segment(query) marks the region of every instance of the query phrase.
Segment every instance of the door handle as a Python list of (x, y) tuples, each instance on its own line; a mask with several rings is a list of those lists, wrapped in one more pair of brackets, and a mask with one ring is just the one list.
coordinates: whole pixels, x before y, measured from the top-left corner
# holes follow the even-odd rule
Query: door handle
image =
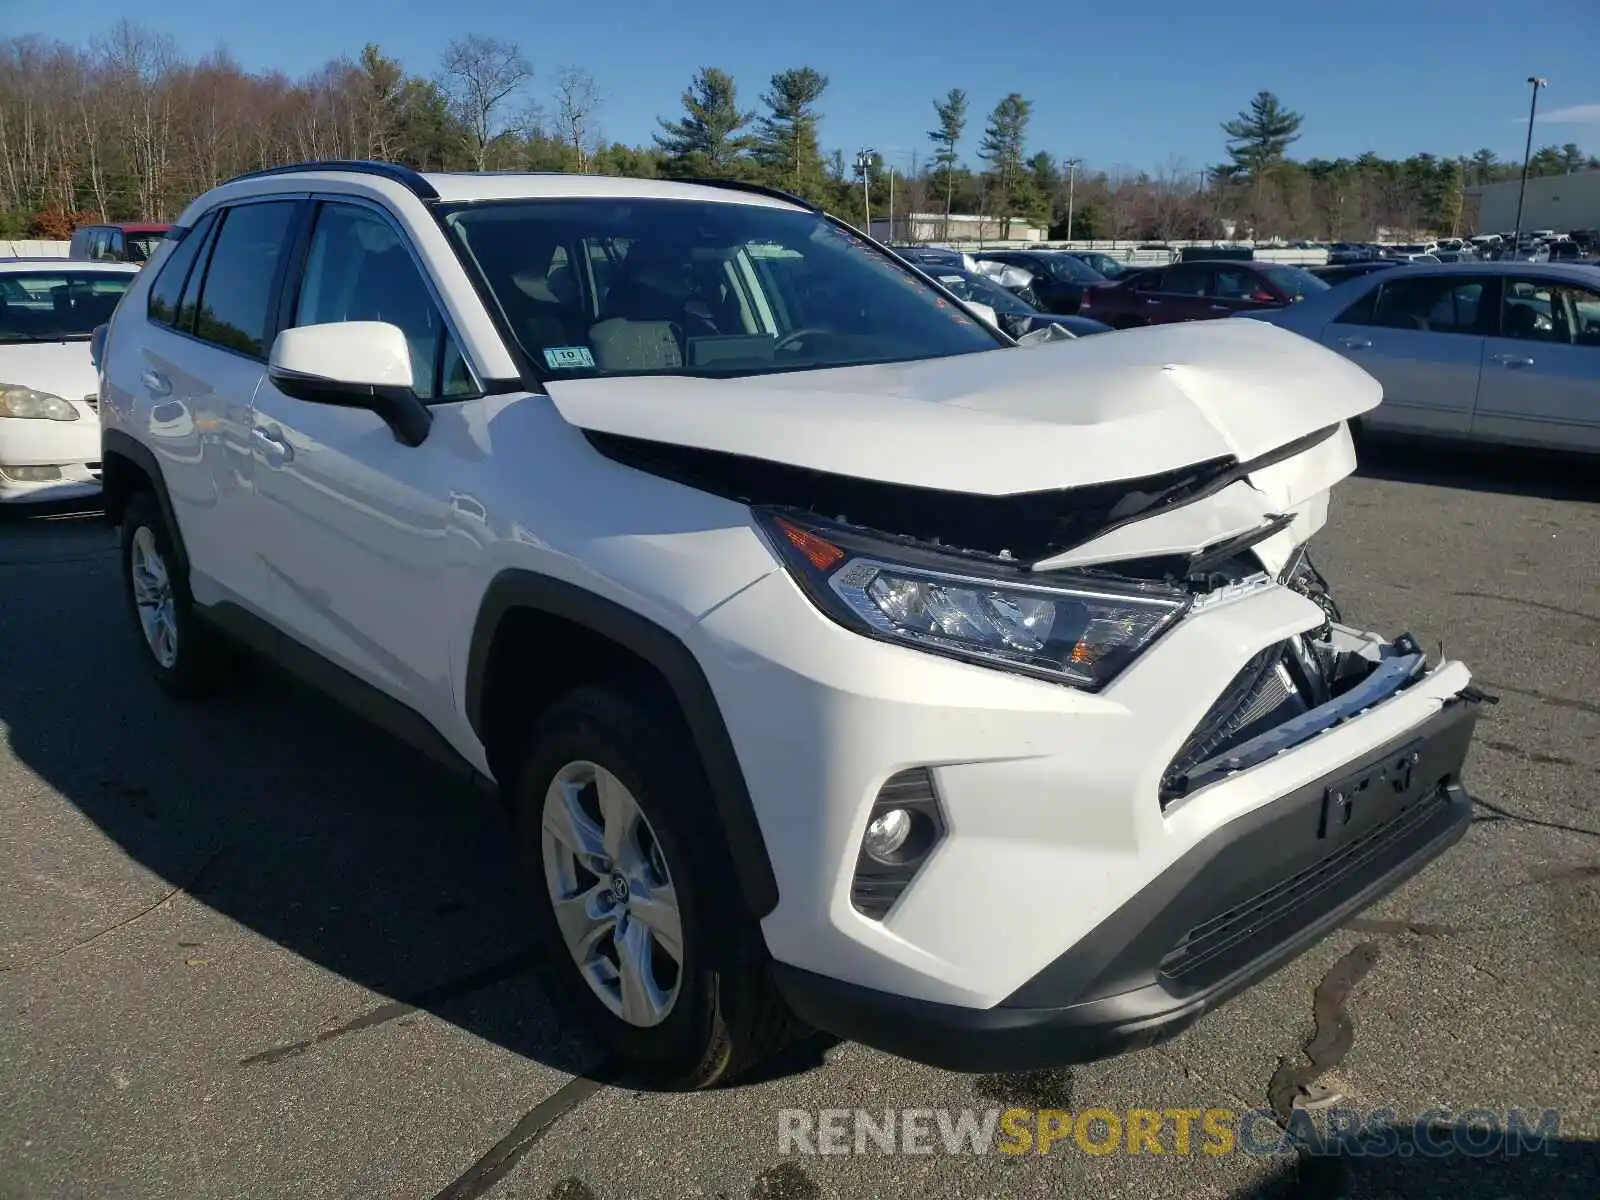
[(252, 429), (252, 439), (268, 464), (275, 467), (283, 465), (293, 460), (294, 456), (293, 450), (283, 438), (280, 431), (257, 426)]
[(1229, 311), (1229, 306), (1222, 304), (1213, 304), (1208, 306), (1210, 311), (1219, 312), (1224, 312)]
[(1499, 353), (1491, 356), (1492, 360), (1505, 366), (1514, 368), (1534, 366), (1534, 359), (1523, 355), (1507, 353)]
[(163, 397), (169, 394), (171, 390), (170, 382), (161, 374), (153, 370), (146, 370), (141, 377), (141, 384), (154, 396)]
[(1372, 345), (1371, 340), (1353, 337), (1339, 338), (1339, 344), (1348, 349), (1359, 349), (1368, 348)]
[(1147, 299), (1143, 302), (1149, 306), (1159, 305), (1161, 301), (1157, 299)]

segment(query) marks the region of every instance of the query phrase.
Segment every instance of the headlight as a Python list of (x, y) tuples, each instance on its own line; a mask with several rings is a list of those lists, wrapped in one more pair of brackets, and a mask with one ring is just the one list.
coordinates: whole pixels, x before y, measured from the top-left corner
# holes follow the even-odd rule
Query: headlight
[(0, 418), (44, 419), (58, 421), (77, 421), (80, 417), (78, 410), (61, 397), (19, 385), (0, 384)]
[(1060, 572), (1036, 579), (998, 563), (964, 563), (881, 540), (800, 514), (757, 511), (757, 516), (793, 574), (824, 613), (857, 632), (986, 665), (1018, 671), (1093, 691), (1105, 686), (1182, 614), (1190, 601), (1185, 593), (1156, 584), (1111, 582)]

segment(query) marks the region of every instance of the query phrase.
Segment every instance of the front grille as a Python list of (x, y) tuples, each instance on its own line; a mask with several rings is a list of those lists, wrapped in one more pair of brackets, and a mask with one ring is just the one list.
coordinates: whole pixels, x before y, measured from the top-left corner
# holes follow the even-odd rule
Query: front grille
[(1431, 835), (1428, 828), (1450, 800), (1442, 785), (1406, 809), (1300, 871), (1223, 912), (1190, 928), (1161, 961), (1159, 972), (1172, 980), (1191, 980), (1202, 986), (1221, 977), (1281, 942), (1291, 933), (1360, 891), (1367, 881), (1391, 867), (1391, 860), (1412, 853), (1414, 844)]
[(1243, 668), (1213, 704), (1171, 762), (1162, 780), (1162, 809), (1184, 793), (1180, 781), (1196, 767), (1262, 732), (1306, 711), (1310, 707), (1289, 664), (1290, 653), (1286, 644), (1280, 643), (1258, 653)]

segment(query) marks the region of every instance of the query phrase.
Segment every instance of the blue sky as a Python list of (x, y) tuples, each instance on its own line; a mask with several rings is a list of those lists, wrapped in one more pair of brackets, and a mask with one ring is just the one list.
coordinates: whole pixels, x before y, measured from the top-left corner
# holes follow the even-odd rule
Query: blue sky
[(810, 0), (776, 5), (736, 0), (610, 0), (578, 4), (463, 0), (407, 6), (397, 0), (172, 0), (134, 6), (118, 0), (0, 0), (0, 34), (33, 33), (80, 42), (126, 15), (169, 35), (191, 56), (225, 46), (243, 65), (297, 74), (372, 40), (414, 72), (432, 73), (444, 43), (469, 31), (516, 41), (535, 65), (534, 98), (546, 99), (557, 68), (573, 64), (591, 71), (608, 97), (600, 119), (605, 137), (637, 144), (650, 139), (658, 115), (678, 115), (680, 92), (698, 66), (717, 65), (733, 73), (750, 108), (776, 69), (811, 64), (830, 76), (821, 135), (825, 149), (875, 146), (903, 164), (928, 152), (933, 98), (955, 85), (968, 91), (974, 111), (963, 152), (973, 158), (985, 112), (1008, 91), (1018, 90), (1035, 103), (1028, 148), (1079, 157), (1095, 168), (1158, 169), (1176, 157), (1192, 170), (1221, 159), (1220, 128), (1258, 89), (1270, 89), (1306, 118), (1296, 156), (1464, 154), (1486, 145), (1506, 159), (1521, 159), (1530, 73), (1550, 77), (1535, 144), (1572, 142), (1600, 154), (1600, 0), (1315, 0), (1244, 0), (1231, 4), (1168, 0), (1096, 5), (959, 3), (955, 0)]

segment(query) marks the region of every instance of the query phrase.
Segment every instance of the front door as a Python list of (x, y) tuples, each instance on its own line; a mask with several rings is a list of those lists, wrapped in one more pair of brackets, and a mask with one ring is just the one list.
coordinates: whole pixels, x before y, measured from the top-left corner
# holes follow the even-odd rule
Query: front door
[(1600, 451), (1600, 288), (1531, 277), (1508, 280), (1501, 306), (1498, 336), (1488, 337), (1472, 432), (1476, 439), (1570, 450)]
[[(286, 396), (265, 378), (254, 399), (253, 430), (257, 511), (263, 532), (256, 540), (277, 625), (293, 638), (430, 719), (436, 727), (449, 728), (450, 628), (439, 616), (453, 609), (445, 593), (450, 552), (451, 459), (466, 440), (436, 423), (428, 439), (416, 447), (406, 445), (371, 411), (310, 403)], [(289, 279), (290, 326), (352, 321), (383, 321), (401, 328), (411, 346), (415, 389), (425, 403), (445, 403), (479, 394), (401, 228), (378, 209), (359, 202), (323, 201), (318, 206), (299, 278)]]
[(1385, 397), (1379, 407), (1361, 419), (1373, 428), (1463, 437), (1470, 434), (1487, 329), (1494, 319), (1498, 283), (1493, 278), (1447, 274), (1387, 279), (1366, 293), (1324, 328), (1323, 343), (1364, 368), (1382, 384)]

